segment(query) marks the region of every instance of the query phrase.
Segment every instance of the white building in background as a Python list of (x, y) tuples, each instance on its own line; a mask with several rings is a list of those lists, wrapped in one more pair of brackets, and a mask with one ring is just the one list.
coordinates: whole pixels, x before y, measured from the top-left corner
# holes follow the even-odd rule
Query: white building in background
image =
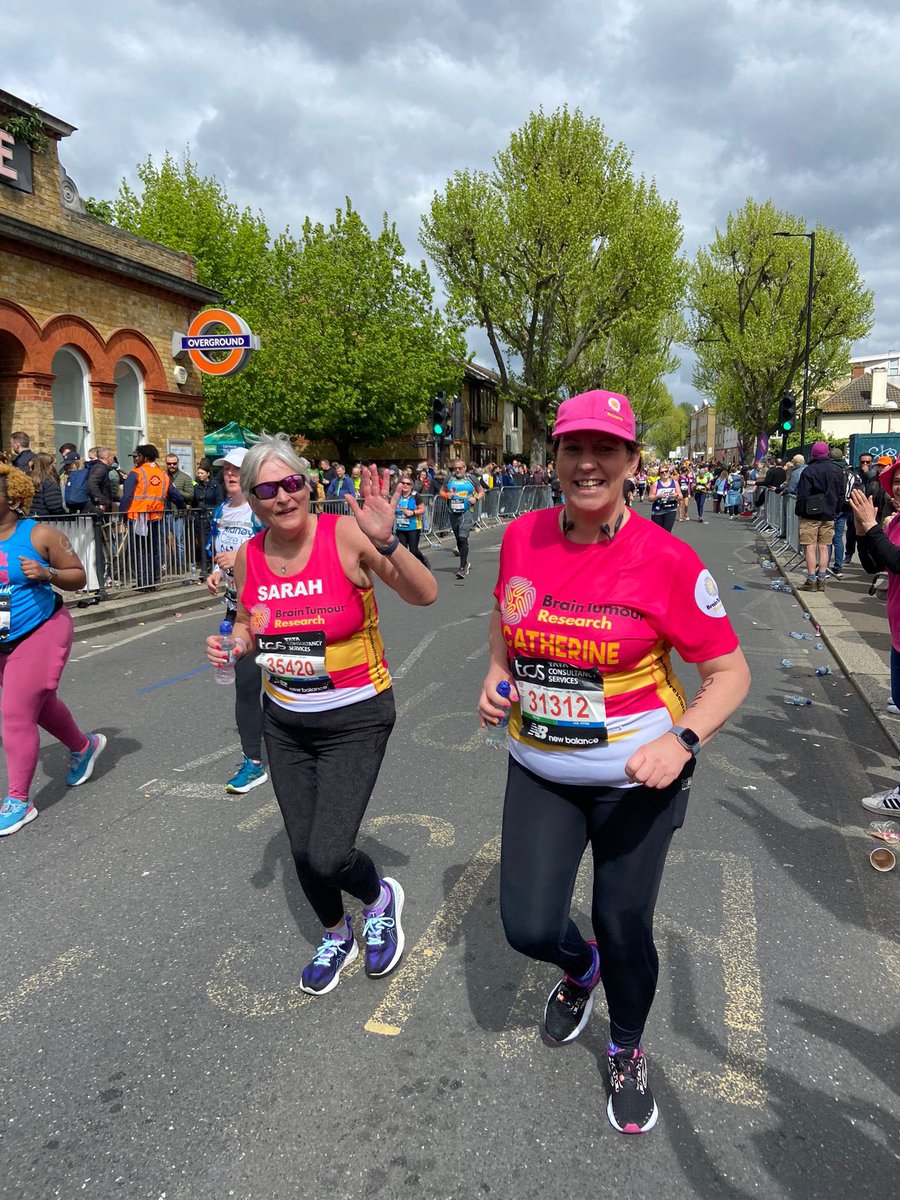
[[(847, 440), (853, 434), (884, 435), (900, 433), (900, 378), (894, 383), (890, 381), (891, 371), (885, 360), (869, 371), (860, 371), (846, 384), (827, 398), (818, 402), (816, 424), (822, 435)], [(854, 364), (863, 360), (853, 359)], [(900, 376), (900, 369), (894, 375)]]

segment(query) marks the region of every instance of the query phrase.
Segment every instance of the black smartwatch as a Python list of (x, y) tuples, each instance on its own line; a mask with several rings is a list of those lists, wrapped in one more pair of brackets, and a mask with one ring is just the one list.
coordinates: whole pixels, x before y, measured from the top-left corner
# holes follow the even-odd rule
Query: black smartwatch
[(701, 741), (698, 735), (693, 731), (687, 728), (675, 725), (668, 731), (674, 735), (684, 749), (688, 751), (695, 757), (697, 756), (701, 747)]

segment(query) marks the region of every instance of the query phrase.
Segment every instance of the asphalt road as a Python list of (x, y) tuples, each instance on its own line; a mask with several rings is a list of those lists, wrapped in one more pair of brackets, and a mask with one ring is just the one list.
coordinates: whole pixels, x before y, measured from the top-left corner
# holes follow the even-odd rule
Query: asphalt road
[[(0, 845), (4, 905), (0, 957), (0, 1192), (5, 1198), (178, 1198), (507, 1197), (830, 1198), (896, 1194), (898, 1175), (898, 891), (900, 871), (880, 876), (868, 866), (867, 815), (857, 798), (896, 779), (896, 755), (846, 677), (811, 674), (829, 653), (787, 638), (789, 629), (810, 629), (792, 597), (771, 592), (757, 560), (769, 554), (744, 525), (715, 519), (678, 527), (712, 568), (751, 664), (755, 685), (739, 717), (702, 753), (684, 829), (676, 836), (657, 912), (662, 982), (646, 1036), (661, 1121), (649, 1137), (622, 1138), (605, 1121), (603, 1003), (582, 1039), (568, 1048), (549, 1050), (537, 1030), (554, 969), (529, 964), (505, 945), (497, 915), (497, 854), (505, 755), (484, 747), (474, 718), (500, 534), (477, 535), (470, 578), (458, 584), (450, 553), (435, 553), (441, 596), (430, 610), (411, 609), (382, 594), (381, 609), (400, 716), (365, 826), (364, 846), (406, 887), (407, 958), (395, 976), (375, 982), (353, 967), (331, 995), (317, 1000), (298, 991), (297, 975), (319, 933), (300, 893), (270, 786), (230, 799), (221, 788), (239, 756), (228, 696), (203, 666), (202, 638), (218, 624), (218, 610), (77, 644), (61, 690), (85, 727), (104, 730), (111, 742), (92, 782), (72, 792), (64, 787), (66, 752), (47, 744), (33, 792), (41, 818)], [(786, 707), (786, 692), (804, 692), (813, 707)], [(578, 918), (588, 927), (582, 882)], [(785, 654), (803, 665), (781, 669)]]

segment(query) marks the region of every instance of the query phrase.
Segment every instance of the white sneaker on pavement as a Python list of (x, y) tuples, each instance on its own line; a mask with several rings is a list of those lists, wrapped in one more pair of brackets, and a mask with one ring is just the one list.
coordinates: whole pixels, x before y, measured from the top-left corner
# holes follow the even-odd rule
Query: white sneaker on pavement
[(900, 813), (900, 784), (892, 789), (874, 794), (861, 799), (861, 804), (870, 811), (878, 813)]

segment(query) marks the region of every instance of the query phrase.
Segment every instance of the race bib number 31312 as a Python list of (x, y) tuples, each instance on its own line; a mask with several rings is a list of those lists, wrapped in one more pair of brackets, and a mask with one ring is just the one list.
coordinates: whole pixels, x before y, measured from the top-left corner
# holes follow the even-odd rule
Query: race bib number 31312
[(585, 748), (607, 743), (606, 714), (602, 676), (596, 668), (581, 668), (552, 660), (518, 659), (513, 661), (513, 672), (520, 701), (522, 734), (550, 748), (563, 747)]

